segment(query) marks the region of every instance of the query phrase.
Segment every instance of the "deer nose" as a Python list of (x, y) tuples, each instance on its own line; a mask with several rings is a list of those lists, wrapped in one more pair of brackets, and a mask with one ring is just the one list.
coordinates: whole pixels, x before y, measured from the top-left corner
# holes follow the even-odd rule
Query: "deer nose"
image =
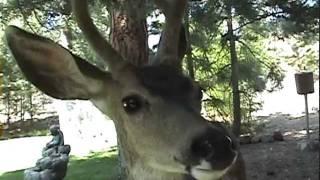
[(191, 153), (194, 158), (201, 160), (205, 160), (211, 163), (213, 167), (214, 165), (218, 166), (216, 168), (220, 169), (219, 167), (226, 165), (232, 162), (234, 158), (236, 153), (235, 152), (236, 150), (234, 144), (231, 139), (228, 135), (218, 130), (213, 129), (209, 128), (206, 132), (194, 139), (191, 145)]

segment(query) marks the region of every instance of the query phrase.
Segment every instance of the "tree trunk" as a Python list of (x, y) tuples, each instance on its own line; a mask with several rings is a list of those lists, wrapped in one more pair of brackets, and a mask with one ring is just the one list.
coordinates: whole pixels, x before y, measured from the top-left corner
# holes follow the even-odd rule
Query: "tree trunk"
[(21, 96), (20, 101), (20, 121), (24, 121), (24, 111), (23, 104), (23, 100), (25, 96)]
[(30, 90), (29, 95), (29, 112), (31, 121), (33, 121), (34, 114), (33, 99), (33, 94)]
[[(123, 6), (118, 9), (113, 9), (112, 14), (111, 39), (111, 44), (119, 53), (126, 60), (137, 66), (145, 65), (148, 61), (148, 55), (147, 30), (145, 16), (145, 11), (144, 7), (146, 2), (143, 0), (127, 0), (123, 2)], [(118, 139), (119, 163), (119, 179), (123, 180), (127, 178), (128, 169), (124, 157), (121, 145), (121, 143)], [(117, 129), (118, 138), (121, 134), (121, 129)]]
[(230, 45), (231, 68), (232, 69), (231, 80), (232, 84), (233, 104), (233, 125), (232, 129), (234, 134), (238, 137), (240, 135), (241, 119), (240, 95), (239, 90), (239, 78), (238, 80), (239, 74), (239, 67), (236, 50), (236, 46), (235, 37), (233, 32), (232, 15), (232, 4), (230, 4), (228, 10), (228, 18), (227, 22), (228, 30), (228, 34)]
[(10, 111), (11, 107), (10, 109), (11, 104), (10, 91), (9, 89), (7, 96), (7, 119), (6, 123), (8, 126), (9, 128), (10, 124), (11, 116), (10, 115)]
[[(130, 4), (120, 9), (114, 9), (112, 13), (111, 39), (112, 46), (119, 52), (124, 59), (129, 61), (136, 66), (140, 66), (145, 65), (148, 61), (148, 54), (147, 33), (147, 29), (145, 20), (144, 15), (140, 14), (136, 14), (137, 12), (131, 12), (135, 10), (125, 9), (130, 7), (131, 2), (123, 2)], [(140, 12), (145, 10), (139, 10)], [(138, 0), (143, 2), (143, 0)], [(134, 3), (139, 3), (138, 1)]]
[(187, 45), (186, 52), (186, 56), (187, 68), (189, 76), (190, 77), (194, 80), (195, 78), (194, 65), (192, 57), (192, 49), (190, 39), (190, 35), (189, 26), (190, 28), (189, 19), (189, 9), (187, 9), (186, 12), (185, 19), (184, 17), (185, 25), (185, 32)]

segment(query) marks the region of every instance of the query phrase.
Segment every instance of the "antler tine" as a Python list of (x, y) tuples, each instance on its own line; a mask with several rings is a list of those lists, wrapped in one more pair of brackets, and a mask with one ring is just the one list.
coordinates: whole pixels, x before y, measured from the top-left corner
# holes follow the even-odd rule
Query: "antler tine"
[(168, 9), (169, 5), (169, 2), (166, 0), (155, 0), (155, 3), (161, 10), (166, 11), (164, 10)]
[(125, 64), (125, 62), (121, 56), (119, 54), (104, 38), (100, 33), (94, 24), (91, 18), (90, 17), (88, 9), (88, 4), (87, 0), (71, 0), (72, 6), (72, 10), (74, 14), (79, 27), (81, 29), (90, 45), (93, 49), (107, 64), (111, 72), (115, 71), (121, 67)]
[(162, 10), (166, 18), (165, 26), (161, 35), (161, 39), (156, 57), (153, 63), (156, 64), (167, 64), (178, 68), (179, 69), (181, 65), (182, 58), (179, 58), (179, 46), (180, 34), (182, 22), (187, 4), (187, 0), (155, 0), (156, 5)]
[(186, 0), (155, 0), (155, 4), (163, 11), (166, 17), (171, 16), (176, 16), (177, 19), (182, 19), (184, 14), (185, 9), (188, 1)]

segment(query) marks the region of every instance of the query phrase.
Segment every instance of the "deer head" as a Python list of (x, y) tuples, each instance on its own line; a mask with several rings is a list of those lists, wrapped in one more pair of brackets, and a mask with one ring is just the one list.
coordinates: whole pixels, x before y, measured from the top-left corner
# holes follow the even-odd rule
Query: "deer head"
[[(173, 179), (177, 180), (188, 179), (208, 180), (221, 178), (235, 167), (241, 159), (237, 145), (231, 134), (219, 123), (208, 122), (200, 114), (201, 91), (197, 84), (183, 74), (179, 68), (180, 64), (178, 42), (182, 19), (187, 0), (159, 0), (155, 3), (162, 9), (166, 17), (166, 23), (156, 57), (152, 64), (142, 67), (137, 67), (124, 60), (100, 34), (94, 25), (88, 13), (86, 0), (72, 0), (73, 12), (79, 25), (90, 45), (95, 51), (108, 65), (109, 71), (101, 70), (59, 45), (48, 39), (25, 31), (10, 25), (5, 32), (8, 46), (22, 71), (27, 79), (42, 91), (50, 96), (60, 99), (76, 99), (89, 100), (100, 110), (114, 120), (118, 135), (119, 142), (123, 150), (123, 154), (128, 166), (128, 179)], [(244, 179), (236, 175), (238, 179)]]

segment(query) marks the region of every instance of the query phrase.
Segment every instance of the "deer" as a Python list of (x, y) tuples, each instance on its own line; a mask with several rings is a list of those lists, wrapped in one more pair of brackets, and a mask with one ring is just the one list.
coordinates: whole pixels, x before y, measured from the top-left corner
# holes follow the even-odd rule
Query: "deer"
[(187, 0), (155, 0), (155, 5), (163, 11), (166, 19), (158, 50), (152, 62), (144, 66), (136, 66), (123, 58), (101, 34), (91, 19), (87, 0), (72, 0), (72, 10), (78, 25), (92, 49), (108, 66), (108, 70), (101, 69), (91, 64), (62, 46), (47, 38), (29, 32), (12, 25), (8, 26), (5, 31), (6, 41), (11, 53), (27, 80), (44, 93), (54, 98), (65, 100), (72, 100), (77, 99), (90, 101), (102, 112), (113, 120), (116, 128), (123, 165), (125, 167), (123, 179), (130, 180), (214, 180), (223, 179), (246, 180), (245, 165), (237, 140), (231, 132), (221, 123), (213, 120), (209, 121), (201, 116), (200, 112), (201, 106), (201, 90), (198, 83), (182, 73), (179, 49), (179, 43), (183, 17), (187, 4)]

